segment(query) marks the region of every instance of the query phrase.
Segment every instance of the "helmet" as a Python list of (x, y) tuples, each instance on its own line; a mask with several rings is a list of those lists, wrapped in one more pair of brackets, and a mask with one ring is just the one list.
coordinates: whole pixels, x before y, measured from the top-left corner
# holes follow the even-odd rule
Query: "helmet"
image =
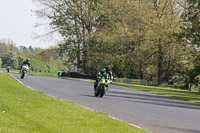
[(106, 71), (109, 72), (111, 71), (111, 67), (109, 66), (110, 65), (106, 66)]
[(30, 58), (27, 58), (26, 61), (29, 62), (30, 62)]

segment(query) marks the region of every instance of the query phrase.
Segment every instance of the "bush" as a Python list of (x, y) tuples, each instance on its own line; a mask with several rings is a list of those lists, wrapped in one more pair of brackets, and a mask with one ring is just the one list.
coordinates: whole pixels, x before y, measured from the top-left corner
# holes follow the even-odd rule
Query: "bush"
[(195, 85), (200, 85), (200, 75), (199, 75), (195, 77), (193, 82), (194, 82)]
[(17, 54), (16, 53), (8, 52), (9, 53), (5, 53), (5, 54), (1, 56), (2, 64), (3, 68), (4, 67), (8, 65), (10, 65), (12, 68), (17, 69), (19, 65), (18, 62), (17, 58)]

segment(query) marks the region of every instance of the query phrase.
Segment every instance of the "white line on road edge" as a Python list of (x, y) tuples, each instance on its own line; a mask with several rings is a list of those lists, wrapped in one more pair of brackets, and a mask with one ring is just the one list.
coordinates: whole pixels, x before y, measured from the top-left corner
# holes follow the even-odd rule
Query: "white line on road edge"
[[(39, 91), (35, 89), (27, 85), (26, 85), (16, 78), (9, 73), (10, 76), (12, 77), (20, 83), (26, 87), (31, 89), (35, 91)], [(51, 95), (45, 94), (45, 93), (43, 94), (51, 97), (56, 98), (58, 98)], [(42, 92), (42, 91), (41, 90), (41, 92)]]
[(19, 82), (20, 83), (25, 86), (33, 90), (36, 90), (30, 87), (31, 86), (26, 85), (16, 78), (9, 73), (9, 75)]
[[(26, 85), (19, 80), (17, 79), (9, 73), (9, 75), (15, 79), (20, 83), (25, 86), (31, 89), (37, 91), (35, 89), (31, 88), (31, 87)], [(108, 115), (110, 118), (114, 119), (119, 121), (126, 122), (126, 121), (121, 120), (115, 117)], [(90, 108), (80, 105), (79, 106), (89, 110), (92, 111), (97, 111)], [(144, 129), (138, 126), (127, 122), (129, 125), (142, 129)], [(54, 98), (57, 98), (53, 96), (51, 96)], [(144, 130), (146, 130), (145, 128)]]
[[(109, 115), (107, 115), (113, 119), (124, 122), (124, 121), (121, 120), (115, 117), (113, 117)], [(136, 125), (129, 123), (128, 124), (130, 125), (138, 128), (142, 129), (144, 129)], [(146, 130), (146, 129), (145, 128), (145, 130)]]

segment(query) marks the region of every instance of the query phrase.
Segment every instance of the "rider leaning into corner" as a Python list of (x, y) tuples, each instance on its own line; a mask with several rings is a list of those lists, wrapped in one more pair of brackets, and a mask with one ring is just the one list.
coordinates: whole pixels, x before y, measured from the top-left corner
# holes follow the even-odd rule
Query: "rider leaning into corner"
[[(21, 68), (22, 70), (22, 66), (26, 65), (26, 63), (29, 67), (30, 70), (31, 67), (30, 58), (27, 58), (22, 64)], [(20, 70), (20, 72), (21, 72), (21, 71)]]
[(113, 78), (111, 68), (108, 64), (108, 66), (106, 66), (106, 68), (101, 70), (101, 72), (99, 72), (98, 76), (95, 83), (94, 84), (94, 90), (96, 90), (96, 88), (99, 84), (99, 80), (100, 80), (102, 76), (107, 75), (109, 76), (106, 76), (106, 80), (107, 79), (111, 80), (111, 83)]
[(29, 67), (30, 68), (31, 67), (30, 58), (27, 58), (26, 61), (23, 62), (22, 66), (27, 64)]

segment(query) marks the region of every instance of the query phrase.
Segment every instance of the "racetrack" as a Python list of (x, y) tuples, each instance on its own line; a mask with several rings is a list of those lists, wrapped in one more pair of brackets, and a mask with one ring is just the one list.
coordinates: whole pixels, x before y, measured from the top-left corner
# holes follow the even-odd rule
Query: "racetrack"
[(13, 76), (24, 84), (36, 90), (43, 92), (48, 95), (65, 100), (71, 101), (82, 106), (95, 110), (107, 113), (109, 115), (116, 118), (130, 123), (151, 131), (163, 133), (200, 133), (200, 125), (199, 127), (200, 119), (200, 104), (195, 104), (175, 99), (170, 97), (162, 96), (127, 88), (111, 85), (107, 93), (107, 95), (102, 98), (98, 98), (94, 96), (93, 82), (78, 80), (70, 80), (58, 78), (31, 76), (27, 75), (24, 79), (20, 79), (20, 74), (10, 74)]

